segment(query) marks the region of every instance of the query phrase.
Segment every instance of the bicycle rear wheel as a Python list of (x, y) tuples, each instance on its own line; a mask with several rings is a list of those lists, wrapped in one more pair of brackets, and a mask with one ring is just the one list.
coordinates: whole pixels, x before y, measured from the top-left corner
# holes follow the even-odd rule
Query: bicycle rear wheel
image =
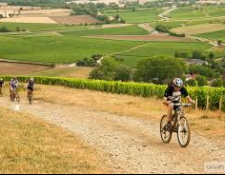
[(167, 115), (164, 115), (161, 120), (160, 125), (160, 134), (163, 142), (168, 144), (168, 142), (169, 144), (172, 138), (172, 132), (168, 130), (168, 119)]
[(20, 102), (20, 98), (19, 94), (16, 94), (16, 98), (15, 96), (16, 100), (16, 102), (20, 103), (18, 102)]
[(28, 99), (30, 106), (33, 102), (33, 96), (30, 92), (28, 95)]
[(182, 117), (179, 122), (178, 125), (178, 134), (177, 132), (178, 141), (181, 147), (185, 148), (186, 147), (190, 144), (191, 136), (191, 131), (190, 126), (188, 120), (184, 117)]

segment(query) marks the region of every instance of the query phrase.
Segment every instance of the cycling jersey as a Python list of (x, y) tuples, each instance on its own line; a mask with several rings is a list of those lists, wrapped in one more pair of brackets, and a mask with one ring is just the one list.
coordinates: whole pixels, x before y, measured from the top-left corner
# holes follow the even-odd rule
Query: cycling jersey
[(18, 80), (13, 80), (10, 82), (10, 86), (12, 90), (17, 90), (19, 85), (19, 84)]
[(29, 81), (28, 83), (28, 87), (27, 85), (28, 90), (32, 90), (33, 92), (34, 88), (34, 84), (35, 85), (34, 81)]
[(179, 103), (181, 99), (182, 96), (186, 97), (190, 96), (189, 95), (186, 88), (184, 88), (184, 87), (179, 90), (181, 91), (176, 92), (173, 86), (169, 86), (166, 90), (164, 96), (165, 98), (166, 96), (167, 100), (172, 102)]

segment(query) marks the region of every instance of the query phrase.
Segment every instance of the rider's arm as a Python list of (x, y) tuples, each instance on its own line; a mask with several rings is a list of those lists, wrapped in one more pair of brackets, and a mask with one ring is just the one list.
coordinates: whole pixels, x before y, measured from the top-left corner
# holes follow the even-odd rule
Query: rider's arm
[(167, 100), (169, 99), (166, 97), (164, 97), (163, 104), (167, 106), (169, 106), (171, 103), (172, 102)]
[(172, 94), (173, 89), (169, 86), (166, 90), (164, 96), (163, 104), (169, 106), (171, 103), (171, 101), (168, 101), (169, 96), (173, 95)]
[(195, 104), (195, 101), (189, 96), (186, 97), (186, 98), (188, 101), (188, 103)]

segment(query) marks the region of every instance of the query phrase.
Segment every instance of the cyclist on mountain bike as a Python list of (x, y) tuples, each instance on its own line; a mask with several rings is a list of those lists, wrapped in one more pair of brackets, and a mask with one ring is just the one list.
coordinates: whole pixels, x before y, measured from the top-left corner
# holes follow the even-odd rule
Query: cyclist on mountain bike
[(12, 99), (12, 96), (15, 92), (15, 94), (18, 93), (19, 83), (18, 79), (16, 78), (18, 77), (13, 77), (13, 80), (12, 78), (9, 84), (10, 90), (10, 96)]
[(34, 92), (32, 91), (34, 91), (35, 81), (34, 83), (34, 78), (30, 78), (30, 81), (29, 79), (27, 87), (28, 91)]
[(184, 86), (184, 85), (183, 81), (179, 78), (175, 78), (172, 82), (168, 87), (165, 92), (164, 97), (163, 104), (167, 106), (168, 108), (167, 116), (168, 118), (168, 123), (172, 123), (171, 122), (173, 118), (172, 117), (173, 110), (174, 110), (177, 108), (172, 104), (181, 103), (181, 97), (183, 96), (187, 99), (189, 103), (195, 104), (195, 102), (189, 95), (187, 90)]
[(27, 89), (28, 91), (27, 96), (30, 103), (31, 104), (32, 104), (33, 98), (34, 87), (35, 85), (34, 78), (30, 78), (30, 80), (28, 82)]
[(1, 98), (3, 96), (3, 92), (4, 80), (2, 77), (0, 80), (0, 92)]

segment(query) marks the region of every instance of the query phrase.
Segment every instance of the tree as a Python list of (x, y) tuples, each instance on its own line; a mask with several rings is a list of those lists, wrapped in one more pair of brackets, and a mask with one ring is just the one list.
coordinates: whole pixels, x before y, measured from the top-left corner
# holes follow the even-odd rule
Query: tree
[(196, 79), (198, 83), (198, 86), (202, 87), (208, 85), (207, 78), (207, 77), (202, 76), (198, 76)]
[(221, 78), (217, 78), (217, 79), (213, 81), (212, 86), (215, 87), (222, 87), (224, 83), (222, 79)]
[(213, 60), (215, 57), (215, 55), (212, 51), (209, 55), (210, 60)]
[(165, 80), (170, 79), (172, 79), (176, 77), (182, 77), (186, 69), (186, 64), (183, 60), (170, 57), (162, 57), (157, 56), (159, 57), (153, 57), (145, 59), (140, 60), (137, 64), (135, 73), (134, 78), (137, 81), (147, 82), (151, 82), (155, 79), (158, 79), (158, 81), (161, 85)]
[(104, 59), (101, 66), (95, 69), (90, 73), (90, 77), (91, 79), (95, 79), (111, 81), (115, 80), (116, 81), (129, 81), (131, 78), (132, 71), (128, 66), (120, 64), (120, 63), (110, 58), (106, 59)]
[(222, 40), (218, 40), (218, 44), (220, 47), (223, 43), (223, 41)]
[(209, 78), (213, 78), (215, 75), (215, 71), (209, 67), (207, 66), (196, 65), (193, 65), (189, 66), (189, 73), (192, 74), (198, 74)]
[(197, 50), (192, 53), (192, 58), (195, 59), (202, 59), (200, 60), (205, 59), (205, 56), (201, 53), (203, 52)]
[(197, 85), (197, 81), (195, 79), (191, 79), (187, 81), (186, 84), (188, 86), (189, 86), (193, 87)]
[(117, 81), (121, 81), (125, 82), (131, 80), (132, 76), (131, 77), (132, 73), (131, 67), (130, 69), (128, 66), (124, 65), (120, 65), (116, 68), (115, 79)]
[(155, 28), (158, 32), (167, 33), (169, 32), (169, 28), (168, 27), (161, 24), (159, 26), (158, 24)]

